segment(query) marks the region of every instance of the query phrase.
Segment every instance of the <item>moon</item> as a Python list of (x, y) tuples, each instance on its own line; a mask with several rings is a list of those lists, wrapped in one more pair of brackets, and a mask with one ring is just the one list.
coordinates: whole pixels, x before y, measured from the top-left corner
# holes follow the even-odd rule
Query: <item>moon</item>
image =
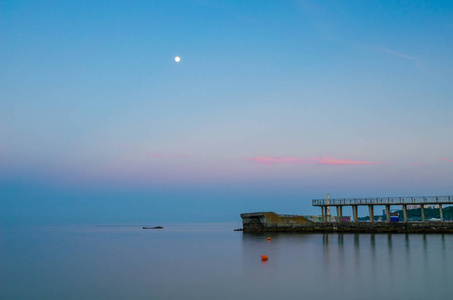
[(181, 60), (179, 56), (176, 56), (175, 58), (175, 62), (180, 62), (180, 60)]

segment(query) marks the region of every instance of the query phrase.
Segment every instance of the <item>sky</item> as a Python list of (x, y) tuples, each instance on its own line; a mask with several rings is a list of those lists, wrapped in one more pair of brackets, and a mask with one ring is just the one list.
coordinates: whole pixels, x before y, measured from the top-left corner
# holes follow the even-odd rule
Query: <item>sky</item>
[(98, 1), (3, 1), (0, 10), (0, 205), (0, 225), (88, 223), (100, 224), (121, 223), (154, 224), (176, 222), (240, 222), (240, 213), (258, 211), (297, 214), (321, 214), (311, 203), (311, 199), (355, 197), (439, 195), (453, 195), (453, 1), (207, 1)]

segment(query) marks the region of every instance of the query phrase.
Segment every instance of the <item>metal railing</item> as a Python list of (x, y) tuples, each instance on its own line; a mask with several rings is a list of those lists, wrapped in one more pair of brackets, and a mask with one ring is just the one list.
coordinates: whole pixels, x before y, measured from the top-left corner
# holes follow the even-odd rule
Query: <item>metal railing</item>
[(416, 196), (412, 197), (386, 197), (364, 198), (341, 198), (329, 199), (327, 202), (327, 199), (312, 199), (312, 206), (321, 206), (352, 205), (384, 205), (388, 204), (401, 205), (406, 204), (410, 205), (431, 204), (453, 204), (453, 196)]

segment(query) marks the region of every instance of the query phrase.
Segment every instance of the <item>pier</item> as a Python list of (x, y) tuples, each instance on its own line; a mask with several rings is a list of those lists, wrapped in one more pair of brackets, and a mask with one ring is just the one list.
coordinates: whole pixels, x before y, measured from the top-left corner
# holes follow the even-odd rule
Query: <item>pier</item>
[(344, 198), (330, 199), (328, 194), (326, 199), (316, 199), (312, 200), (312, 205), (315, 206), (321, 207), (321, 213), (323, 222), (327, 222), (328, 211), (330, 211), (329, 207), (336, 207), (337, 218), (336, 219), (337, 222), (343, 222), (343, 207), (348, 206), (352, 206), (352, 216), (354, 222), (358, 222), (358, 206), (368, 206), (368, 209), (370, 218), (370, 222), (374, 222), (374, 207), (379, 205), (381, 206), (385, 206), (386, 221), (390, 223), (390, 209), (391, 205), (398, 205), (403, 207), (404, 222), (407, 222), (407, 205), (419, 205), (421, 209), (421, 218), (423, 223), (427, 220), (425, 218), (424, 205), (436, 205), (439, 207), (440, 217), (440, 221), (444, 222), (442, 208), (442, 204), (449, 204), (453, 205), (453, 196), (426, 196), (404, 197), (384, 197), (362, 198)]
[[(453, 205), (453, 196), (430, 196), (396, 197), (352, 198), (343, 198), (331, 199), (328, 194), (326, 199), (316, 199), (312, 200), (312, 205), (321, 208), (321, 216), (277, 214), (273, 212), (258, 212), (241, 214), (244, 232), (284, 231), (285, 232), (321, 232), (390, 233), (453, 233), (453, 222), (444, 220), (442, 205)], [(440, 219), (434, 220), (426, 220), (425, 213), (425, 205), (435, 205), (439, 210)], [(408, 206), (420, 206), (421, 221), (408, 221)], [(404, 219), (401, 223), (397, 217), (396, 221), (391, 219), (391, 206), (402, 206)], [(374, 215), (375, 206), (385, 206), (386, 221), (374, 221)], [(358, 206), (368, 206), (370, 221), (359, 222), (358, 211)], [(352, 220), (347, 216), (343, 216), (343, 208), (349, 205), (352, 209)], [(330, 216), (331, 207), (336, 207), (336, 216)]]

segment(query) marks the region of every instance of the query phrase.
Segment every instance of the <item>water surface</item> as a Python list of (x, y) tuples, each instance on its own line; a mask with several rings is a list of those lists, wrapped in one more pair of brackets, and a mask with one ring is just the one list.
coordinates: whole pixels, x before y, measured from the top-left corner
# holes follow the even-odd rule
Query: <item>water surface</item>
[[(274, 299), (290, 297), (313, 299), (394, 299), (401, 296), (410, 299), (447, 299), (453, 294), (452, 277), (453, 235), (393, 234), (316, 234), (282, 233), (253, 234), (232, 231), (238, 224), (167, 224), (163, 230), (143, 230), (139, 225), (102, 226), (30, 227), (3, 227), (0, 232), (0, 299)], [(270, 259), (265, 263), (261, 262), (260, 257), (265, 253)]]

